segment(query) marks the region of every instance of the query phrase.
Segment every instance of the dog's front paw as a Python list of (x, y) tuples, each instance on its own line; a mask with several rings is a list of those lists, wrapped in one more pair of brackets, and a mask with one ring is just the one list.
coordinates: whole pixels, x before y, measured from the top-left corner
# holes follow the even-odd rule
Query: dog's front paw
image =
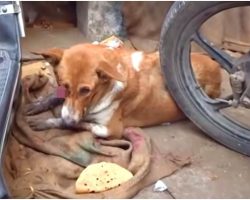
[(82, 123), (72, 125), (71, 127), (72, 127), (79, 130), (91, 131), (91, 124), (87, 122), (80, 122)]
[(24, 113), (27, 115), (33, 115), (43, 112), (44, 109), (43, 108), (42, 104), (38, 101), (36, 102), (35, 102), (28, 104), (24, 106)]
[(27, 119), (27, 121), (29, 125), (33, 130), (38, 131), (46, 130), (51, 128), (51, 126), (48, 122), (48, 120), (44, 119)]

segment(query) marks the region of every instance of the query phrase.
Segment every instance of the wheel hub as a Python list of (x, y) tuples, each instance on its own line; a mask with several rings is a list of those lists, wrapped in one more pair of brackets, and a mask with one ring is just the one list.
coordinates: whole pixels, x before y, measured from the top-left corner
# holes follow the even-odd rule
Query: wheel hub
[(246, 108), (250, 109), (250, 53), (249, 53), (245, 55), (240, 59), (239, 59), (236, 67), (236, 72), (230, 74), (230, 78), (229, 78), (232, 89), (233, 95), (232, 106), (237, 107), (240, 105)]

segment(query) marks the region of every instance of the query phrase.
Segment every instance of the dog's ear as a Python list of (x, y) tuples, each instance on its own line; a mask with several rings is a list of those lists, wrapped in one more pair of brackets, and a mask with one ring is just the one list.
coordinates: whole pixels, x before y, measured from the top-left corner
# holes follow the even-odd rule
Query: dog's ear
[(36, 55), (40, 55), (44, 57), (46, 61), (47, 60), (52, 66), (57, 66), (59, 63), (63, 55), (64, 51), (63, 49), (57, 48), (52, 48), (45, 51), (39, 52), (30, 52)]
[(124, 71), (122, 66), (119, 62), (117, 65), (111, 65), (106, 62), (102, 62), (99, 67), (98, 67), (96, 72), (97, 72), (98, 77), (104, 81), (108, 81), (106, 80), (114, 79), (123, 82), (125, 81), (125, 75), (123, 71)]

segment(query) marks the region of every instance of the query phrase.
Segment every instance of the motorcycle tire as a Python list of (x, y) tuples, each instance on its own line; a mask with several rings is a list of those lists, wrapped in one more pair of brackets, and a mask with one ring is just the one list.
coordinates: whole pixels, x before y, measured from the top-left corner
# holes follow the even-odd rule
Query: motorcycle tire
[(166, 82), (166, 86), (179, 106), (188, 118), (208, 135), (220, 143), (240, 153), (250, 156), (250, 129), (240, 125), (234, 121), (226, 117), (216, 110), (203, 99), (201, 92), (197, 91), (190, 65), (190, 39), (193, 35), (207, 19), (219, 12), (231, 8), (249, 5), (249, 2), (197, 2), (178, 1), (173, 4), (166, 17), (162, 27), (160, 43), (160, 59), (164, 78)]

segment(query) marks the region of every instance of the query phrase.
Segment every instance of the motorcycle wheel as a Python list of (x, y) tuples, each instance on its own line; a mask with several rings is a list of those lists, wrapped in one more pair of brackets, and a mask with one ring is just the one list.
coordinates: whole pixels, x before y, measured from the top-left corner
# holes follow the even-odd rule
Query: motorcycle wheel
[(230, 64), (227, 56), (221, 51), (212, 46), (205, 38), (201, 37), (199, 30), (203, 23), (212, 16), (226, 9), (249, 5), (249, 2), (188, 2), (186, 1), (182, 2), (178, 1), (173, 4), (166, 17), (161, 31), (160, 48), (160, 56), (162, 69), (167, 87), (173, 97), (179, 106), (188, 118), (208, 135), (220, 143), (240, 153), (250, 156), (250, 129), (229, 118), (221, 113), (218, 109), (223, 108), (224, 104), (215, 100), (208, 99), (197, 85), (196, 81), (193, 75), (190, 64), (190, 58), (191, 42), (193, 41), (200, 45), (208, 54), (221, 64), (222, 68), (231, 73)]

